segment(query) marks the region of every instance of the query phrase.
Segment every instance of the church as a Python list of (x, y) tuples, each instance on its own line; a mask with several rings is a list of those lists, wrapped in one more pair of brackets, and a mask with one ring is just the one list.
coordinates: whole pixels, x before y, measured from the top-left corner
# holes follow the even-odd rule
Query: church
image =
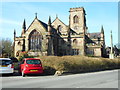
[(40, 55), (49, 56), (55, 56), (74, 55), (86, 55), (97, 56), (101, 57), (105, 55), (105, 42), (104, 29), (102, 25), (100, 32), (90, 33), (88, 33), (88, 28), (86, 24), (86, 13), (83, 7), (79, 7), (75, 8), (70, 8), (69, 13), (70, 13), (69, 18), (69, 25), (64, 24), (56, 15), (56, 17), (54, 21), (51, 21), (51, 17), (49, 15), (49, 18), (48, 23), (45, 23), (37, 18), (37, 13), (33, 21), (29, 26), (30, 27), (26, 28), (26, 21), (24, 20), (22, 28), (21, 36), (17, 37), (16, 35), (16, 31), (14, 29), (14, 56), (17, 57), (18, 57), (20, 52), (22, 52), (27, 51), (29, 55), (34, 56)]

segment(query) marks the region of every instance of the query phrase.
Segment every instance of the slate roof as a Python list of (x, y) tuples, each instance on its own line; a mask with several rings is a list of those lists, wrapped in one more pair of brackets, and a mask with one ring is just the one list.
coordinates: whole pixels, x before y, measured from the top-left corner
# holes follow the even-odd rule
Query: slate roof
[(38, 20), (44, 27), (47, 31), (48, 29), (47, 30), (48, 25), (47, 24), (39, 20)]
[(52, 23), (56, 21), (57, 19), (66, 26), (68, 26), (64, 23), (57, 17)]
[(89, 38), (92, 39), (96, 39), (101, 38), (101, 33), (99, 32), (97, 33), (88, 33)]
[(86, 35), (85, 35), (86, 43), (95, 43)]
[[(43, 26), (46, 30), (47, 31), (48, 31), (47, 27), (48, 25), (40, 20), (38, 20)], [(26, 31), (30, 28), (33, 23), (35, 19), (34, 19), (27, 29)]]
[(74, 30), (70, 29), (70, 32), (73, 34), (71, 35), (76, 34), (77, 34)]

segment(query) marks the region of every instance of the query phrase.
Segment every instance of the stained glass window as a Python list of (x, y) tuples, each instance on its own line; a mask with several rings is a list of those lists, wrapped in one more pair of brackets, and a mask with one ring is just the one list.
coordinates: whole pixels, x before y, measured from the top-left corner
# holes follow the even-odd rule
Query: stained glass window
[(41, 50), (42, 41), (42, 37), (40, 33), (38, 31), (34, 30), (33, 30), (30, 35), (29, 38), (29, 50), (35, 50), (33, 51)]

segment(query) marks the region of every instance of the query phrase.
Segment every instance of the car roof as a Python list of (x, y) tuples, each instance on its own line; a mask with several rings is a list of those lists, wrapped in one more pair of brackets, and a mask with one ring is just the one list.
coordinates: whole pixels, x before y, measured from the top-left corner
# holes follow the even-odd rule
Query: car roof
[(12, 60), (9, 58), (0, 58), (0, 60)]
[(38, 58), (26, 58), (23, 60), (41, 60)]

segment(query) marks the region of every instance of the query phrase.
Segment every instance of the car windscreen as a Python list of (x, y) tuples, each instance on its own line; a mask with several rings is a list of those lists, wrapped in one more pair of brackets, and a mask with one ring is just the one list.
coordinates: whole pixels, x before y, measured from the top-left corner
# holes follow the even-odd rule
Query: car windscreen
[(12, 60), (0, 60), (0, 65), (7, 65), (12, 64)]
[(26, 63), (29, 64), (41, 64), (40, 60), (26, 60)]

